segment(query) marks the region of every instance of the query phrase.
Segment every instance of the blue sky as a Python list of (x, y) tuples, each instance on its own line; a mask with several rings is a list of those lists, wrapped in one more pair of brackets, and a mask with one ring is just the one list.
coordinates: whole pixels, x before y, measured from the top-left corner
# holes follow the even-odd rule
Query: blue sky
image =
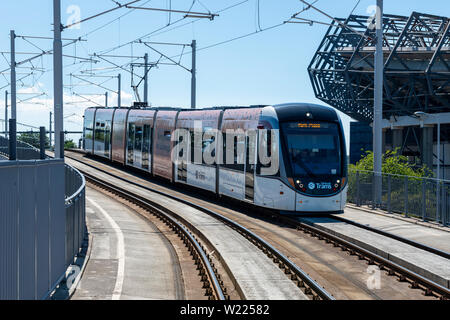
[[(199, 51), (197, 58), (197, 106), (202, 107), (222, 105), (275, 104), (289, 102), (306, 102), (321, 103), (314, 96), (307, 72), (307, 67), (327, 29), (320, 25), (285, 24), (279, 27), (252, 35), (248, 37)], [(223, 12), (212, 21), (187, 18), (164, 29), (143, 40), (162, 42), (189, 43), (196, 38), (199, 49), (205, 47), (281, 23), (305, 7), (299, 0), (260, 0), (258, 20), (258, 1), (220, 0), (196, 0), (192, 11), (215, 12), (237, 3), (244, 3)], [(155, 11), (120, 9), (95, 19), (82, 23), (79, 29), (65, 30), (62, 37), (71, 38), (82, 37), (87, 40), (64, 48), (64, 54), (89, 58), (91, 54), (103, 52), (137, 39), (183, 17), (179, 14), (169, 14)], [(52, 0), (16, 0), (12, 1), (1, 1), (2, 22), (0, 26), (0, 52), (9, 51), (9, 30), (14, 29), (18, 35), (52, 36)], [(18, 121), (35, 126), (43, 125), (48, 126), (48, 114), (52, 107), (52, 56), (34, 60), (33, 66), (37, 69), (17, 87), (23, 93), (17, 97), (21, 100), (43, 93), (40, 97), (18, 104)], [(153, 106), (175, 106), (188, 107), (190, 103), (190, 73), (180, 67), (162, 65), (150, 71), (149, 99)], [(84, 97), (103, 105), (105, 90), (88, 84), (65, 89), (65, 103), (66, 129), (81, 130), (83, 108), (94, 105), (73, 94), (89, 94)], [(69, 76), (83, 70), (98, 69), (97, 74), (112, 75), (122, 74), (123, 105), (129, 104), (133, 99), (130, 76), (126, 71), (106, 69), (113, 66), (105, 62), (92, 64), (64, 57), (64, 85), (80, 84), (79, 80)], [(408, 15), (415, 11), (448, 16), (450, 12), (450, 2), (442, 0), (385, 0), (385, 13)], [(79, 8), (82, 19), (116, 6), (112, 0), (62, 0), (62, 21), (65, 25)], [(367, 9), (376, 0), (318, 0), (315, 5), (334, 17), (347, 17), (357, 3), (355, 14), (367, 14)], [(166, 9), (170, 4), (173, 9), (188, 10), (192, 0), (142, 0), (134, 5)], [(135, 43), (113, 50), (107, 54), (143, 56), (147, 52), (153, 62), (160, 57), (142, 44)], [(30, 43), (18, 37), (16, 46), (19, 52), (40, 52), (38, 48), (49, 49), (53, 46), (51, 40), (28, 39)], [(154, 46), (169, 57), (181, 54), (182, 47)], [(301, 17), (328, 22), (327, 18), (310, 9), (302, 13)], [(0, 92), (0, 119), (4, 118), (4, 91), (10, 88), (3, 88)], [(5, 54), (5, 58), (0, 56), (0, 70), (6, 69), (9, 55)], [(111, 79), (102, 85), (116, 91), (116, 79)], [(184, 55), (179, 62), (190, 69), (190, 55)], [(130, 59), (112, 58), (112, 62), (122, 65), (131, 62)], [(18, 78), (31, 71), (27, 69), (18, 69)], [(0, 75), (0, 88), (8, 84), (4, 77)], [(99, 83), (108, 78), (92, 78), (88, 80)], [(116, 102), (115, 94), (110, 93), (110, 105)], [(23, 60), (27, 55), (20, 55), (16, 60)], [(109, 22), (107, 26), (94, 31)], [(184, 52), (189, 52), (190, 48), (186, 47)], [(130, 0), (119, 0), (124, 3)]]

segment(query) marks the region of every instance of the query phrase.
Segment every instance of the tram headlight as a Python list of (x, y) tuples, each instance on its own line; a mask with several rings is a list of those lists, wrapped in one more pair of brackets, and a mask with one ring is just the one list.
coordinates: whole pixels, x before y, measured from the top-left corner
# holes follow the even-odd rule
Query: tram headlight
[(333, 187), (333, 191), (337, 191), (339, 189), (341, 184), (341, 180), (339, 179), (338, 178), (335, 182), (335, 183)]
[(304, 185), (301, 180), (297, 179), (296, 182), (297, 186), (303, 191), (305, 191)]

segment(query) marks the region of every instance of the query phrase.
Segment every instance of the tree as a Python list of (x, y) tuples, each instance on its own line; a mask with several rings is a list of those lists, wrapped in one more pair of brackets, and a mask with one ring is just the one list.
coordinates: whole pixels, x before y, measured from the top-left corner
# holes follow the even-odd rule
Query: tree
[(76, 148), (76, 145), (72, 139), (67, 139), (69, 140), (65, 140), (64, 149), (71, 149)]
[[(18, 136), (17, 140), (23, 142), (27, 143), (38, 149), (40, 148), (40, 133), (38, 132), (26, 132), (28, 133), (23, 133)], [(50, 144), (49, 138), (45, 135), (45, 148), (49, 148)]]
[[(387, 151), (382, 158), (382, 172), (386, 173), (409, 176), (420, 177), (429, 177), (433, 176), (432, 171), (425, 165), (419, 168), (409, 163), (407, 157), (399, 154), (399, 148)], [(348, 167), (352, 170), (373, 171), (373, 151), (366, 151), (366, 155), (362, 156), (361, 160), (356, 163), (356, 165), (351, 165)]]

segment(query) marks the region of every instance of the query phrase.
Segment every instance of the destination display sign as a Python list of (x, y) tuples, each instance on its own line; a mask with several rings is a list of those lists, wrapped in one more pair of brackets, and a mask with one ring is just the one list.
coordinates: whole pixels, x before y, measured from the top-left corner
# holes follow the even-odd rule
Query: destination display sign
[(321, 128), (321, 124), (319, 123), (299, 123), (297, 124), (298, 128), (314, 128), (318, 129)]

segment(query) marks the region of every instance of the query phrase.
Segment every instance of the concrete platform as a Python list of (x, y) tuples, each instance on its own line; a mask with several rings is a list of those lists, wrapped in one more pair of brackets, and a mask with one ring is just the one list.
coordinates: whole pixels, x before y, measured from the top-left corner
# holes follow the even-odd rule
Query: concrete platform
[[(357, 227), (347, 223), (330, 218), (299, 218), (305, 222), (311, 224), (323, 230), (328, 231), (348, 241), (356, 244), (364, 248), (411, 270), (445, 287), (450, 288), (450, 260), (401, 242)], [(450, 242), (450, 233), (387, 217), (384, 217), (359, 210), (351, 208), (346, 208), (344, 215), (340, 215), (344, 218), (401, 236), (419, 242), (435, 247), (442, 250), (447, 250)]]
[(397, 215), (378, 212), (376, 213), (368, 212), (364, 209), (360, 209), (354, 206), (347, 206), (343, 214), (337, 216), (377, 229), (408, 239), (412, 240), (443, 251), (450, 253), (450, 228), (440, 227), (434, 224), (426, 222), (413, 218), (405, 218)]
[(121, 187), (132, 191), (142, 196), (157, 202), (163, 206), (182, 215), (182, 217), (196, 228), (208, 239), (227, 266), (236, 281), (236, 286), (247, 300), (307, 300), (308, 298), (284, 273), (279, 267), (275, 264), (262, 252), (240, 234), (212, 217), (200, 211), (182, 204), (174, 200), (168, 199), (150, 191), (135, 186), (100, 172), (92, 168), (69, 159), (65, 159), (69, 164), (101, 178), (105, 178)]
[(86, 211), (89, 232), (92, 237), (92, 244), (91, 255), (84, 273), (72, 299), (83, 300), (100, 299), (104, 300), (115, 299), (184, 299), (183, 281), (176, 254), (167, 239), (150, 223), (122, 204), (91, 188), (87, 188)]

